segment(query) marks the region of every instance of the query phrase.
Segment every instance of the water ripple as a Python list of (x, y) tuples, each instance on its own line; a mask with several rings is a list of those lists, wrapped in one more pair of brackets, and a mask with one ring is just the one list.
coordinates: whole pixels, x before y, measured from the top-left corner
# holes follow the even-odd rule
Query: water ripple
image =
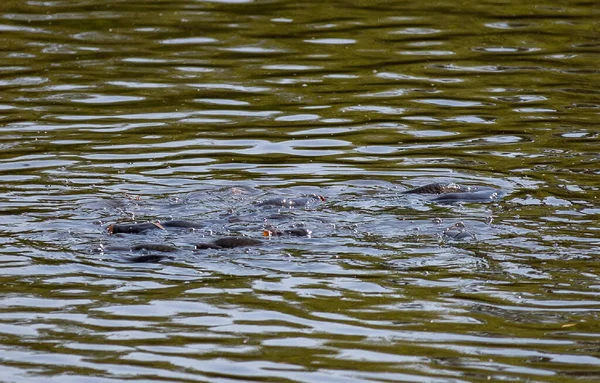
[[(2, 380), (25, 382), (217, 381), (356, 382), (374, 381), (438, 382), (505, 381), (569, 382), (599, 380), (597, 336), (600, 289), (597, 165), (598, 73), (592, 2), (518, 4), (444, 1), (432, 3), (380, 2), (346, 3), (273, 1), (225, 0), (187, 2), (111, 2), (83, 1), (10, 2), (1, 18), (2, 46), (0, 72), (0, 212), (1, 336)], [(435, 181), (498, 189), (499, 199), (482, 203), (439, 204), (434, 196), (402, 193)], [(144, 234), (109, 234), (110, 223), (193, 221), (193, 228), (159, 228)], [(262, 242), (253, 248), (196, 249), (222, 236), (245, 236)], [(303, 236), (276, 235), (276, 230), (307, 234)], [(159, 263), (131, 262), (162, 257)], [(462, 227), (469, 235), (453, 236)]]

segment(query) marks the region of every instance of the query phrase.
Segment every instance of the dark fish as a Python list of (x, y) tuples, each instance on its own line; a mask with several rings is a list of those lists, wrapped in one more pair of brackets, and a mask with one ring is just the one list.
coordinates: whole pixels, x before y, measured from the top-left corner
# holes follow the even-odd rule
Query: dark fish
[(148, 251), (169, 252), (173, 252), (179, 250), (172, 246), (162, 244), (154, 243), (147, 243), (145, 244), (138, 244), (130, 247), (126, 246), (106, 246), (100, 245), (98, 250), (104, 252), (127, 252)]
[(289, 216), (285, 214), (277, 213), (273, 213), (275, 214), (271, 214), (265, 217), (265, 219), (270, 220), (281, 220), (289, 218)]
[(256, 246), (262, 244), (263, 242), (259, 240), (251, 238), (245, 237), (224, 237), (212, 241), (207, 243), (202, 243), (196, 244), (196, 249), (229, 249), (233, 248), (242, 247)]
[(147, 223), (123, 224), (112, 224), (107, 227), (108, 234), (128, 233), (129, 234), (141, 234), (147, 231), (152, 230), (166, 230), (160, 223), (156, 222), (145, 222)]
[(496, 201), (499, 197), (498, 191), (493, 189), (483, 190), (469, 192), (465, 192), (449, 193), (443, 194), (433, 200), (442, 203), (469, 202), (491, 202)]
[(170, 221), (158, 222), (132, 223), (130, 224), (110, 224), (107, 229), (109, 234), (116, 234), (120, 233), (133, 234), (142, 234), (148, 231), (157, 229), (166, 230), (165, 228), (200, 228), (204, 227), (204, 224), (198, 222), (178, 220), (168, 220)]
[(469, 187), (462, 186), (454, 183), (432, 183), (403, 192), (406, 194), (440, 194), (462, 192), (468, 192), (473, 190)]
[(165, 227), (172, 228), (183, 228), (190, 229), (201, 228), (205, 227), (205, 224), (199, 222), (180, 220), (168, 220), (170, 221), (166, 221), (160, 222), (161, 225)]
[(312, 231), (307, 229), (301, 228), (296, 228), (280, 230), (276, 228), (266, 228), (263, 233), (264, 236), (286, 236), (307, 237), (311, 237)]
[(157, 263), (162, 261), (166, 259), (173, 259), (173, 257), (162, 255), (158, 255), (152, 254), (150, 255), (144, 255), (132, 257), (128, 258), (128, 260), (134, 263)]
[(497, 200), (503, 193), (499, 190), (487, 187), (473, 187), (460, 185), (452, 183), (433, 183), (403, 192), (406, 194), (435, 194), (440, 195), (433, 200), (442, 203), (469, 202), (489, 202)]

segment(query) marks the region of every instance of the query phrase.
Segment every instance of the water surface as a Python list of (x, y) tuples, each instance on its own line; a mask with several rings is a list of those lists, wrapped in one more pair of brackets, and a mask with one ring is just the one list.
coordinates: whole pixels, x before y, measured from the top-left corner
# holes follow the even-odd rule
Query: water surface
[[(340, 382), (472, 382), (495, 381), (572, 382), (600, 380), (600, 268), (598, 261), (600, 208), (598, 204), (600, 81), (598, 66), (598, 10), (595, 2), (479, 2), (305, 1), (7, 1), (0, 15), (0, 232), (0, 355), (2, 380), (8, 382)], [(438, 204), (431, 197), (401, 194), (408, 189), (432, 182), (452, 182), (498, 188), (504, 197), (489, 203)], [(158, 230), (142, 235), (108, 235), (106, 228), (111, 223), (185, 219), (205, 223), (196, 230)], [(229, 235), (242, 235), (265, 240), (263, 245), (245, 249), (195, 251), (194, 244)], [(177, 247), (163, 263), (130, 263), (132, 256), (153, 253), (106, 250), (151, 243)], [(292, 208), (263, 207), (258, 202), (274, 197), (288, 198), (320, 194), (326, 200)], [(262, 237), (265, 225), (312, 230), (311, 237)], [(458, 240), (443, 233), (461, 221), (473, 236)]]

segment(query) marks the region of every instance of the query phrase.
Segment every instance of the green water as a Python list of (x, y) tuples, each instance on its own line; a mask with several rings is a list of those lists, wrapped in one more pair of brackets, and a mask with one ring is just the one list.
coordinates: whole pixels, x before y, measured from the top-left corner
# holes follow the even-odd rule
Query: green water
[[(599, 216), (600, 133), (599, 8), (595, 2), (432, 1), (428, 2), (360, 1), (6, 1), (0, 7), (0, 279), (0, 381), (5, 382), (359, 382), (578, 382), (600, 380), (600, 311)], [(504, 197), (489, 203), (438, 204), (430, 197), (401, 194), (404, 190), (432, 182), (449, 182), (498, 188)], [(199, 230), (158, 230), (142, 235), (107, 235), (110, 223), (183, 219), (205, 223)], [(146, 244), (167, 244), (179, 249), (161, 263), (137, 264), (127, 260), (140, 253), (109, 249)], [(194, 245), (229, 235), (242, 235), (265, 240), (261, 246), (244, 249), (195, 251)], [(264, 208), (256, 203), (273, 197), (290, 198), (312, 194), (323, 196), (325, 201), (291, 209)], [(311, 237), (263, 237), (264, 224), (312, 230)], [(449, 238), (443, 232), (461, 221), (473, 236), (460, 241)]]

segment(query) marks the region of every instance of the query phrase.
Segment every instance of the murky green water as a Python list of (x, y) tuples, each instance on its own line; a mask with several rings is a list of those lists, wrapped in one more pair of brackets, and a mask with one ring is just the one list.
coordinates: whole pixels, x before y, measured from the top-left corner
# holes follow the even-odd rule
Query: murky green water
[[(358, 1), (78, 1), (9, 1), (0, 6), (0, 284), (0, 381), (5, 382), (371, 382), (596, 381), (600, 379), (600, 227), (599, 220), (600, 130), (599, 9), (596, 2), (435, 1), (431, 2)], [(497, 187), (506, 195), (493, 203), (438, 204), (427, 197), (402, 194), (404, 190), (435, 181)], [(206, 226), (195, 230), (156, 230), (143, 235), (107, 235), (109, 223), (173, 219), (200, 221)], [(242, 235), (265, 240), (261, 246), (244, 249), (195, 251), (193, 245), (227, 235)], [(131, 256), (154, 253), (117, 250), (148, 243), (177, 247), (163, 263), (130, 263)], [(291, 209), (260, 206), (257, 202), (274, 197), (298, 197), (316, 193), (327, 200)], [(312, 230), (311, 237), (262, 237), (265, 225)], [(475, 238), (449, 239), (443, 231), (461, 221)]]

